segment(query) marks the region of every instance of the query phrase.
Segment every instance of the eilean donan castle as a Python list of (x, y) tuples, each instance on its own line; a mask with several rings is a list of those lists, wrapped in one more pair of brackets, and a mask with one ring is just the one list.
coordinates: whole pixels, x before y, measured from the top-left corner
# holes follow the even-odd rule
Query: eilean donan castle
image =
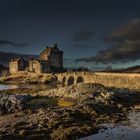
[(21, 71), (25, 71), (37, 73), (43, 73), (58, 72), (62, 72), (63, 70), (63, 51), (59, 50), (59, 49), (55, 43), (54, 47), (47, 47), (43, 50), (44, 51), (40, 53), (39, 59), (31, 58), (30, 60), (26, 60), (22, 57), (14, 58), (12, 58), (9, 64), (9, 70), (11, 74), (17, 73), (17, 72)]

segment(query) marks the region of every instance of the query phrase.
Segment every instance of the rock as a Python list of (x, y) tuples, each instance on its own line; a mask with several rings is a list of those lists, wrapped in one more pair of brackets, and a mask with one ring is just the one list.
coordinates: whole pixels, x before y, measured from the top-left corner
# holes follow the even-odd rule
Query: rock
[(122, 108), (124, 106), (121, 104), (117, 104), (118, 108)]
[(26, 108), (27, 108), (27, 106), (26, 102), (31, 99), (31, 96), (27, 95), (21, 95), (5, 94), (0, 94), (0, 115), (4, 115), (5, 114), (14, 112), (22, 110)]
[(21, 136), (25, 136), (26, 135), (26, 131), (23, 129), (19, 131), (19, 135)]

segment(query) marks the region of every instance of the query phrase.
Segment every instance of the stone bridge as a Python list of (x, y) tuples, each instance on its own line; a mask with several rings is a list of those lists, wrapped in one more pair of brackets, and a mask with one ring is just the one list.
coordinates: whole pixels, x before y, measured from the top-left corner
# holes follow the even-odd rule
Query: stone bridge
[(63, 73), (55, 74), (55, 75), (58, 81), (63, 83), (65, 87), (66, 86), (72, 85), (83, 82), (86, 83), (99, 83), (104, 85), (108, 87), (109, 87), (126, 88), (140, 90), (140, 74), (135, 74), (119, 73), (112, 73), (94, 72), (65, 72), (67, 73)]
[(67, 72), (65, 73), (55, 74), (56, 78), (57, 76), (57, 81), (61, 82), (62, 83), (66, 86), (72, 85), (83, 82), (86, 83), (87, 81), (86, 77), (86, 73), (84, 72)]

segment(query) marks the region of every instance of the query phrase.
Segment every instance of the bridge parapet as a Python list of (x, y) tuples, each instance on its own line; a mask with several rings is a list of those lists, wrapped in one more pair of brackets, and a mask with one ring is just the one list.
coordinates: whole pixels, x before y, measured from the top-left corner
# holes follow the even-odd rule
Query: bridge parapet
[(56, 74), (57, 79), (65, 85), (75, 84), (79, 82), (90, 83), (99, 83), (104, 85), (108, 87), (126, 88), (133, 89), (140, 89), (140, 74), (134, 74), (118, 73), (106, 73), (96, 72), (98, 73), (90, 72), (68, 72), (66, 73)]
[(55, 74), (55, 75), (57, 78), (57, 80), (63, 83), (65, 84), (63, 85), (68, 85), (75, 84), (81, 82), (86, 82), (86, 79), (85, 74), (86, 76), (85, 72), (64, 72), (66, 73)]

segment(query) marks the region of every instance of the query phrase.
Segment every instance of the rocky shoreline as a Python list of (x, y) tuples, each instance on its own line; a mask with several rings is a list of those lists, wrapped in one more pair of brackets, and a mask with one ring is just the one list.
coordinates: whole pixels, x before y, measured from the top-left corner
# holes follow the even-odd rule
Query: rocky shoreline
[(120, 89), (104, 87), (103, 85), (99, 84), (77, 84), (79, 85), (57, 88), (59, 89), (46, 90), (35, 93), (29, 94), (12, 94), (0, 93), (0, 112), (1, 110), (0, 119), (0, 140), (10, 140), (12, 139), (17, 140), (22, 139), (27, 140), (25, 139), (57, 140), (68, 140), (75, 139), (96, 133), (97, 133), (100, 128), (100, 124), (107, 123), (117, 123), (122, 120), (126, 119), (128, 111), (132, 109), (135, 105), (139, 106), (140, 102), (140, 94), (134, 92), (127, 89)]
[(27, 108), (27, 106), (26, 101), (27, 103), (30, 99), (31, 100), (32, 97), (28, 95), (22, 95), (18, 96), (20, 95), (8, 94), (0, 94), (0, 115), (3, 115), (16, 112), (21, 111)]

